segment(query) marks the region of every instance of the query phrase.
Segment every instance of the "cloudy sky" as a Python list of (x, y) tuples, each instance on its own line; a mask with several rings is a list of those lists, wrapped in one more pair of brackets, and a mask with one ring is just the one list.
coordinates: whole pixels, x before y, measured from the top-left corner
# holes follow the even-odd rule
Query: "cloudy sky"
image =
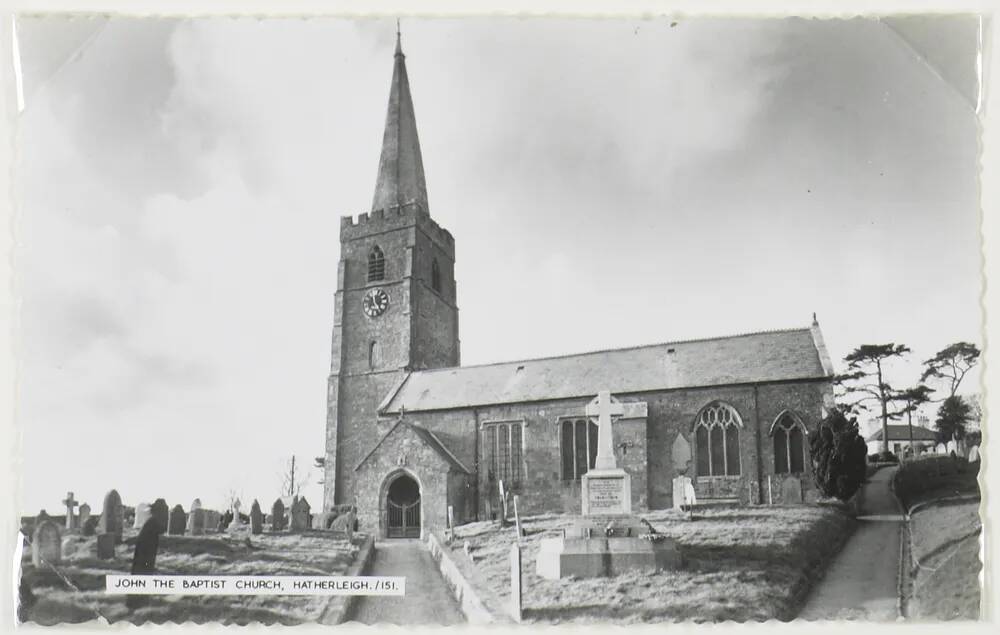
[[(885, 25), (874, 21), (730, 20), (659, 21), (412, 19), (403, 23), (403, 39), (426, 169), (431, 215), (456, 236), (462, 358), (468, 364), (805, 325), (816, 311), (835, 363), (858, 344), (892, 341), (910, 345), (916, 363), (956, 340), (980, 343), (977, 124), (973, 106)], [(67, 489), (97, 509), (106, 490), (117, 487), (128, 505), (161, 497), (188, 506), (194, 497), (218, 506), (229, 489), (268, 503), (278, 494), (281, 467), (294, 453), (307, 467), (322, 454), (340, 216), (367, 212), (372, 197), (390, 79), (395, 23), (389, 20), (101, 20), (20, 20), (25, 107), (20, 119), (16, 272), (21, 308), (19, 429), (22, 435), (23, 510), (57, 512)], [(911, 382), (919, 371), (913, 363), (896, 369), (898, 382)], [(319, 501), (318, 471), (312, 471), (307, 497)]]

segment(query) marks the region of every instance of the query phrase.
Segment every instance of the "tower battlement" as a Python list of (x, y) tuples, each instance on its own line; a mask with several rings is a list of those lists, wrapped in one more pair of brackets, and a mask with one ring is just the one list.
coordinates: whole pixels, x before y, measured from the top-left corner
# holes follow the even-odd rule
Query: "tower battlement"
[(341, 240), (350, 240), (369, 235), (375, 232), (388, 231), (418, 224), (422, 230), (429, 234), (431, 238), (447, 248), (450, 253), (454, 254), (454, 239), (450, 232), (439, 225), (419, 203), (412, 202), (381, 209), (376, 209), (369, 213), (363, 213), (356, 216), (342, 216), (340, 231)]

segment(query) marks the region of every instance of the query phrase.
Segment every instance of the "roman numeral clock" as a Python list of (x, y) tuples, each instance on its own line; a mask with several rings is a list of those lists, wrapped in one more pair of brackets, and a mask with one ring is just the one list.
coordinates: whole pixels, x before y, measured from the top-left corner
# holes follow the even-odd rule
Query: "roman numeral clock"
[(383, 314), (389, 305), (389, 296), (383, 288), (375, 288), (368, 291), (363, 299), (363, 310), (366, 316), (370, 318), (375, 318)]

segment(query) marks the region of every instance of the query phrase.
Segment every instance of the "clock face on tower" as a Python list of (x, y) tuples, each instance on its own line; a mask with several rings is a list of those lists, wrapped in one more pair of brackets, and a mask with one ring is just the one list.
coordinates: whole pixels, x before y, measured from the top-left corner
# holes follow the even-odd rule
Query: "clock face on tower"
[(379, 288), (375, 288), (368, 291), (364, 297), (363, 302), (363, 312), (370, 318), (378, 317), (388, 308), (389, 302), (389, 297), (385, 290)]

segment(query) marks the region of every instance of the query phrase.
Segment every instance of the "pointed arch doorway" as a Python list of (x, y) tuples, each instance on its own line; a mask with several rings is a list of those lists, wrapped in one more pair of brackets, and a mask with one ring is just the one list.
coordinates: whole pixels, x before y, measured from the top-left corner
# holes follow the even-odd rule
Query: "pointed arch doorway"
[(385, 497), (386, 519), (386, 537), (391, 538), (421, 538), (421, 498), (420, 487), (417, 481), (405, 471), (396, 475), (391, 481), (386, 489)]

